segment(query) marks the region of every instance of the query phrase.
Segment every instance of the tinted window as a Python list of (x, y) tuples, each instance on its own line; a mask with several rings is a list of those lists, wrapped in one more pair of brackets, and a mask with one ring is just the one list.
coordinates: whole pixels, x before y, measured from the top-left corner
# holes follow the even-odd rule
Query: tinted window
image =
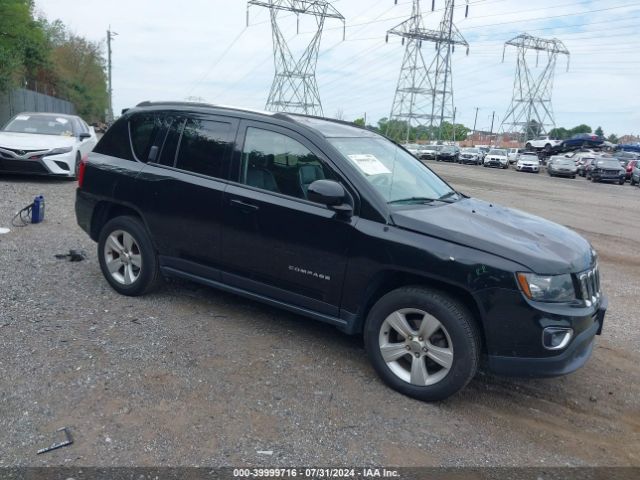
[(331, 178), (335, 178), (318, 157), (297, 141), (285, 135), (265, 130), (254, 128), (247, 128), (246, 137), (242, 156), (240, 182), (258, 188), (281, 193), (299, 198), (307, 198), (308, 186), (316, 180)]
[(121, 118), (112, 125), (107, 131), (94, 149), (94, 152), (127, 160), (134, 160), (131, 150), (129, 138), (128, 123), (127, 118)]
[(177, 150), (185, 120), (170, 116), (163, 118), (162, 122), (165, 132), (165, 136), (159, 144), (160, 151), (156, 162), (160, 164), (173, 167), (175, 164)]
[(159, 122), (156, 114), (151, 113), (147, 114), (136, 114), (131, 118), (130, 123), (131, 143), (135, 157), (139, 160), (145, 162), (148, 160), (149, 151), (159, 127)]
[(231, 142), (231, 123), (194, 119), (188, 119), (183, 129), (176, 165), (177, 168), (214, 177), (221, 178), (224, 155)]

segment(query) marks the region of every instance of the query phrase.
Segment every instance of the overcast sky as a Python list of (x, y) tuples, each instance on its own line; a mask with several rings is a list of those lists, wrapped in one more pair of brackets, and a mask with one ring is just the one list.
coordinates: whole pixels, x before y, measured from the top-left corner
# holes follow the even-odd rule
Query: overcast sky
[[(583, 123), (620, 135), (640, 132), (640, 96), (637, 91), (640, 75), (640, 44), (637, 30), (640, 17), (640, 1), (620, 0), (540, 0), (533, 2), (518, 0), (472, 0), (469, 17), (464, 19), (464, 8), (456, 8), (456, 24), (471, 46), (469, 57), (460, 49), (455, 52), (453, 67), (455, 98), (459, 121), (473, 128), (476, 106), (479, 110), (477, 128), (489, 130), (493, 110), (499, 125), (511, 100), (516, 64), (516, 52), (512, 47), (502, 64), (503, 45), (506, 40), (525, 32), (546, 38), (559, 37), (571, 52), (570, 71), (566, 73), (566, 61), (560, 58), (556, 72), (553, 101), (557, 126), (571, 127)], [(104, 41), (109, 24), (118, 35), (113, 44), (114, 108), (116, 112), (145, 100), (183, 100), (189, 97), (200, 97), (207, 102), (264, 109), (274, 73), (270, 25), (266, 9), (256, 7), (250, 8), (250, 26), (246, 28), (246, 0), (36, 0), (37, 9), (50, 20), (59, 18), (75, 32), (95, 41)], [(347, 40), (342, 42), (342, 24), (334, 20), (327, 21), (321, 47), (317, 75), (325, 116), (334, 116), (341, 110), (346, 120), (353, 120), (366, 114), (370, 123), (389, 115), (403, 55), (403, 47), (397, 37), (385, 44), (385, 32), (408, 17), (411, 12), (411, 0), (376, 0), (336, 0), (333, 4), (347, 19)], [(295, 23), (285, 17), (282, 27), (295, 53), (311, 38), (312, 18), (301, 18), (300, 35), (295, 36)], [(445, 0), (436, 0), (436, 11), (431, 13), (431, 0), (422, 0), (426, 26), (434, 29), (439, 22)], [(424, 45), (425, 56), (434, 51), (430, 45)]]

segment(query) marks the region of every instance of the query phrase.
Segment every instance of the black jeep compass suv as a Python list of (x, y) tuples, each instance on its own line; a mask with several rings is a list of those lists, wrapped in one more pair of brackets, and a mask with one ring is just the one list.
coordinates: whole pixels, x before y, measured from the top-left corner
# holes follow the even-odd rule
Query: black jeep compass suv
[(582, 366), (591, 354), (595, 335), (601, 333), (607, 301), (600, 288), (597, 255), (586, 240), (569, 229), (528, 214), (478, 200), (456, 191), (407, 151), (376, 133), (342, 122), (293, 114), (256, 112), (198, 104), (145, 102), (126, 112), (107, 132), (95, 149), (80, 165), (76, 205), (77, 222), (98, 244), (99, 264), (108, 282), (120, 294), (135, 296), (150, 291), (164, 275), (181, 277), (273, 305), (334, 325), (348, 334), (362, 334), (373, 366), (385, 383), (407, 395), (430, 401), (446, 398), (466, 386), (483, 360), (489, 370), (503, 375), (548, 376), (567, 374)]

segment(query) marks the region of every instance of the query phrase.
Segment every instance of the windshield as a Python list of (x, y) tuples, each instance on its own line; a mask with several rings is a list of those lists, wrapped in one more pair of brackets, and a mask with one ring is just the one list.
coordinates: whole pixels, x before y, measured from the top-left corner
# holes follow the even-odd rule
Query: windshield
[(54, 115), (32, 115), (25, 114), (18, 115), (6, 125), (3, 131), (9, 132), (39, 134), (65, 136), (73, 136), (73, 129), (72, 122), (68, 119), (62, 117), (58, 117)]
[(477, 149), (473, 148), (463, 149), (463, 153), (479, 153), (481, 152)]
[(595, 164), (599, 167), (606, 168), (619, 169), (620, 165), (618, 161), (612, 160), (598, 160)]
[(554, 159), (553, 162), (554, 164), (565, 165), (569, 165), (574, 166), (575, 164), (575, 162), (573, 160), (565, 158), (560, 158), (558, 159)]
[(374, 186), (387, 203), (423, 203), (444, 198), (455, 201), (457, 194), (449, 186), (423, 164), (388, 140), (381, 138), (360, 137), (356, 138), (329, 138), (328, 141), (342, 154), (345, 159), (355, 166), (357, 171), (370, 183)]
[(441, 152), (446, 153), (454, 153), (456, 151), (454, 147), (443, 147), (441, 150)]
[(506, 154), (508, 153), (504, 150), (497, 149), (493, 149), (489, 151), (489, 155), (504, 156), (508, 155)]

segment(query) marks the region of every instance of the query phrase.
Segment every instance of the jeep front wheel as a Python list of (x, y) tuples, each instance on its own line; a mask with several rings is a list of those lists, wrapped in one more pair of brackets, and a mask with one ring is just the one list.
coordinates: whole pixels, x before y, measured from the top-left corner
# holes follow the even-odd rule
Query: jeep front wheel
[(408, 287), (394, 290), (380, 299), (371, 310), (366, 321), (364, 336), (366, 349), (373, 366), (384, 382), (392, 388), (406, 395), (425, 401), (440, 401), (460, 391), (474, 376), (478, 368), (481, 344), (478, 328), (468, 309), (459, 301), (438, 291), (420, 287)]

